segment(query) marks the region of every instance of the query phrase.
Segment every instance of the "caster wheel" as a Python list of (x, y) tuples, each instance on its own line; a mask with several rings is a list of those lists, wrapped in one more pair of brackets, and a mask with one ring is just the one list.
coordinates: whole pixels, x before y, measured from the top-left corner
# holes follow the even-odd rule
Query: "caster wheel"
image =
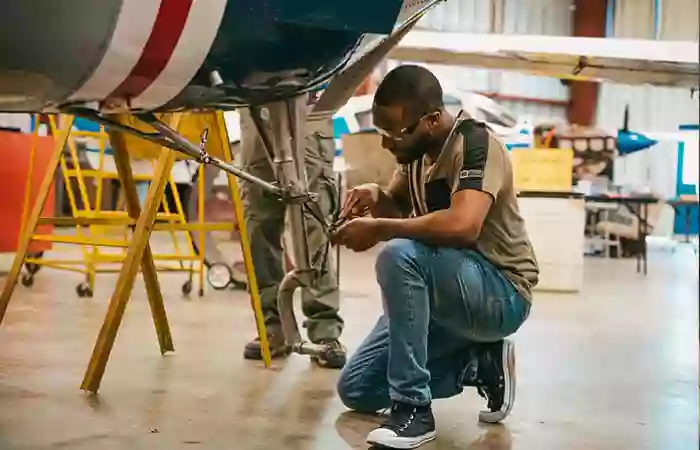
[(192, 291), (192, 281), (188, 280), (182, 286), (182, 293), (185, 295), (189, 295)]
[(207, 280), (212, 288), (216, 290), (223, 290), (228, 287), (231, 282), (232, 278), (232, 273), (230, 268), (226, 264), (222, 263), (215, 263), (210, 265), (207, 272)]
[(20, 280), (22, 285), (26, 287), (32, 287), (34, 283), (34, 278), (33, 274), (29, 273), (31, 274), (26, 274), (22, 275), (21, 280)]
[(35, 274), (39, 271), (39, 265), (35, 263), (26, 263), (25, 266), (26, 271), (30, 274), (34, 275)]
[[(35, 263), (26, 263), (25, 266), (26, 271), (31, 275), (35, 275), (40, 269), (41, 267), (39, 264)], [(44, 251), (36, 253), (31, 253), (27, 254), (27, 257), (33, 259), (40, 259), (43, 257)]]
[(91, 298), (93, 297), (93, 293), (89, 286), (85, 283), (80, 283), (76, 288), (76, 292), (78, 296), (82, 298), (87, 297)]

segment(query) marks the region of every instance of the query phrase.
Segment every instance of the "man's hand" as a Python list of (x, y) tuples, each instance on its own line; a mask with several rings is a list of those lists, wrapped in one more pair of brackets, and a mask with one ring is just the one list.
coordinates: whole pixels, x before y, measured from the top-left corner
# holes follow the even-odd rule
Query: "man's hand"
[(353, 219), (342, 226), (331, 236), (331, 242), (335, 245), (342, 245), (356, 252), (361, 252), (369, 249), (373, 247), (383, 239), (380, 233), (379, 220), (372, 218), (366, 218), (362, 217)]
[(371, 183), (359, 185), (349, 191), (345, 202), (341, 210), (339, 217), (341, 220), (354, 218), (367, 215), (371, 209), (375, 206), (378, 201), (381, 189), (377, 184)]

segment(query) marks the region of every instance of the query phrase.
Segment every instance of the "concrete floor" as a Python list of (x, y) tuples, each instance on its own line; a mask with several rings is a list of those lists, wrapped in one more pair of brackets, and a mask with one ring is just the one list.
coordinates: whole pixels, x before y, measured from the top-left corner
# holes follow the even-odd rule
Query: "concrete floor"
[[(97, 397), (78, 390), (114, 283), (110, 275), (100, 277), (94, 299), (80, 299), (73, 292), (80, 277), (44, 268), (31, 290), (18, 286), (0, 333), (0, 450), (49, 449), (144, 449), (327, 450), (366, 449), (365, 435), (373, 426), (372, 420), (345, 412), (334, 391), (337, 372), (316, 368), (298, 354), (266, 371), (261, 364), (241, 360), (242, 345), (255, 334), (252, 316), (246, 294), (212, 292), (202, 299), (183, 300), (179, 290), (185, 274), (161, 275), (176, 352), (161, 358), (142, 284), (138, 282)], [(519, 389), (515, 410), (503, 426), (480, 426), (476, 416), (483, 403), (474, 391), (434, 404), (439, 436), (425, 450), (696, 450), (698, 446), (698, 269), (689, 250), (652, 253), (648, 277), (636, 274), (633, 261), (590, 259), (586, 260), (586, 288), (580, 295), (537, 294), (530, 320), (517, 335)], [(348, 325), (343, 339), (352, 352), (373, 324), (380, 307), (372, 270), (372, 255), (343, 255), (343, 312)]]

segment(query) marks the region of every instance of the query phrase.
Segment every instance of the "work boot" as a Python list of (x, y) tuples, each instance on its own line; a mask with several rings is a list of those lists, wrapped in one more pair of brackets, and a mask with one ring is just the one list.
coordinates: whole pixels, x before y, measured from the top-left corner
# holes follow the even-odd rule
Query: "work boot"
[[(266, 328), (271, 357), (286, 356), (287, 352), (285, 344), (285, 340), (281, 325), (277, 322), (273, 322), (266, 324)], [(244, 358), (250, 360), (263, 360), (260, 342), (260, 338), (256, 337), (253, 341), (247, 343), (244, 349)]]
[(316, 362), (320, 367), (336, 369), (342, 369), (346, 363), (347, 357), (345, 348), (338, 340), (332, 339), (320, 341), (319, 344), (325, 346), (325, 350), (317, 356), (311, 356), (312, 361)]
[(515, 353), (514, 344), (509, 340), (502, 340), (495, 343), (481, 344), (479, 350), (477, 376), (476, 382), (478, 393), (487, 400), (487, 410), (479, 412), (479, 420), (488, 423), (498, 423), (505, 419), (510, 413), (514, 405), (516, 384), (515, 363)]

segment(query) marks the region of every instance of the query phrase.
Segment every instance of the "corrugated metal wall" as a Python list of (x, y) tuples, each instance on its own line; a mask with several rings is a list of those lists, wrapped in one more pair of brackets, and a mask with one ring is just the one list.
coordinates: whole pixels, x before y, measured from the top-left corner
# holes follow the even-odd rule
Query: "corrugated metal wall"
[[(605, 84), (601, 88), (598, 104), (597, 123), (604, 128), (614, 130), (622, 125), (623, 114), (626, 103), (630, 105), (630, 129), (642, 132), (676, 132), (680, 124), (698, 124), (700, 103), (697, 95), (692, 99), (688, 90), (670, 88)], [(615, 0), (612, 33), (614, 37), (647, 39), (698, 40), (698, 0)], [(648, 151), (619, 158), (616, 164), (616, 182), (637, 185), (646, 185), (663, 196), (675, 196), (677, 153), (677, 142), (662, 142)], [(673, 210), (668, 209), (663, 213), (655, 233), (666, 236), (672, 232)]]
[(700, 3), (699, 0), (666, 0), (661, 2), (661, 16), (659, 20), (661, 39), (676, 40), (690, 40), (697, 41), (700, 37), (698, 24)]
[[(568, 100), (568, 90), (558, 79), (530, 76), (515, 72), (505, 72), (430, 65), (431, 68), (442, 81), (458, 88), (479, 91), (494, 92), (512, 96), (558, 100)], [(572, 26), (572, 0), (503, 0), (502, 28), (504, 33), (521, 34), (570, 35)], [(420, 23), (421, 28), (439, 31), (482, 33), (490, 32), (493, 24), (497, 22), (491, 0), (450, 0), (432, 10)], [(535, 120), (564, 119), (566, 115), (564, 107), (510, 101), (501, 103), (516, 114), (530, 117)]]

